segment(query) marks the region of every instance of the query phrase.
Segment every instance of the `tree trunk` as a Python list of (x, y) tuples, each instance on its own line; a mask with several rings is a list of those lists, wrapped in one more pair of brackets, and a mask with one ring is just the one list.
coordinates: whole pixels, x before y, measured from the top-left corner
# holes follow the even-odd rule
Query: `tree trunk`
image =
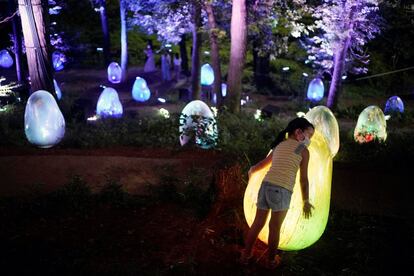
[(213, 94), (215, 94), (217, 98), (217, 106), (221, 107), (223, 96), (222, 98), (221, 85), (222, 81), (220, 60), (219, 53), (218, 36), (218, 31), (216, 21), (211, 2), (208, 0), (204, 2), (205, 4), (206, 11), (208, 15), (209, 35), (211, 47), (211, 58), (212, 66), (214, 73)]
[(253, 65), (254, 79), (255, 85), (258, 90), (261, 90), (262, 88), (269, 87), (271, 83), (269, 74), (270, 70), (270, 54), (265, 54), (267, 55), (261, 56), (259, 54), (257, 49), (256, 51), (257, 44), (254, 40), (253, 45)]
[(231, 43), (230, 62), (228, 72), (228, 77), (227, 86), (229, 98), (229, 107), (231, 112), (238, 113), (240, 110), (240, 104), (242, 84), (242, 74), (245, 61), (247, 33), (247, 23), (246, 0), (233, 0), (231, 24)]
[(182, 62), (181, 66), (182, 70), (187, 77), (189, 74), (188, 57), (186, 45), (186, 38), (187, 40), (186, 34), (184, 34), (181, 36), (181, 40), (179, 43), (180, 50), (180, 54)]
[[(17, 15), (15, 15), (12, 20), (12, 24), (14, 40), (14, 46), (13, 44), (14, 49), (15, 59), (16, 74), (18, 82), (21, 83), (23, 79), (22, 76), (22, 65), (21, 61), (22, 55), (22, 43), (20, 30), (21, 30), (19, 22)], [(9, 0), (9, 12), (11, 16), (15, 11), (17, 7), (16, 4), (15, 0)]]
[(127, 26), (126, 17), (126, 4), (125, 0), (120, 0), (120, 10), (121, 30), (121, 63), (122, 75), (121, 82), (125, 81), (127, 77), (128, 54), (127, 48), (128, 48)]
[(336, 109), (338, 100), (341, 89), (342, 76), (344, 71), (346, 55), (349, 47), (350, 39), (351, 38), (347, 38), (347, 40), (343, 44), (337, 51), (334, 56), (334, 69), (332, 74), (332, 78), (330, 86), (329, 91), (327, 102), (327, 107), (331, 109)]
[(49, 39), (45, 22), (44, 11), (41, 0), (18, 0), (24, 38), (31, 85), (31, 91), (33, 92), (41, 89), (50, 92), (54, 91), (51, 57), (49, 53)]
[(192, 30), (193, 36), (192, 59), (191, 81), (191, 85), (192, 99), (194, 100), (198, 100), (201, 98), (200, 91), (200, 62), (202, 37), (201, 36), (201, 6), (196, 0), (193, 5), (193, 32)]
[(110, 50), (110, 36), (108, 27), (108, 23), (106, 9), (106, 0), (101, 0), (100, 15), (101, 22), (103, 34), (103, 46), (104, 62), (105, 66), (108, 66), (111, 61)]

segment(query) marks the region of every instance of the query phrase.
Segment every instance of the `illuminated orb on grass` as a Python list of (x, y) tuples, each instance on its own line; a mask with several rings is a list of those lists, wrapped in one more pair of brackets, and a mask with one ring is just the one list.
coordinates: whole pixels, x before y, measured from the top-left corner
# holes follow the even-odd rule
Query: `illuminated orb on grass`
[(377, 106), (369, 106), (362, 111), (358, 118), (357, 124), (354, 131), (354, 138), (356, 142), (361, 143), (365, 143), (370, 142), (376, 140), (380, 142), (384, 142), (387, 138), (386, 125), (386, 119), (384, 114), (381, 109)]
[(200, 147), (206, 149), (213, 147), (217, 144), (218, 134), (216, 121), (213, 113), (209, 107), (203, 102), (199, 100), (195, 100), (187, 104), (182, 111), (180, 117), (180, 124), (179, 128), (180, 138), (180, 143), (182, 146), (194, 139), (193, 142)]
[(116, 84), (121, 82), (122, 73), (122, 69), (121, 68), (117, 62), (111, 62), (108, 67), (107, 69), (108, 79), (110, 82)]
[(59, 143), (64, 136), (65, 132), (65, 121), (54, 97), (49, 92), (42, 90), (38, 90), (31, 95), (28, 100), (26, 105), (24, 119), (26, 137), (30, 143), (42, 148), (49, 148)]
[(323, 134), (327, 139), (328, 145), (332, 154), (336, 155), (339, 150), (340, 143), (339, 136), (339, 128), (338, 123), (334, 115), (328, 107), (324, 106), (316, 106), (310, 110), (306, 113), (305, 118), (313, 124), (317, 130)]
[(384, 111), (385, 114), (399, 113), (403, 113), (404, 111), (404, 104), (400, 97), (396, 96), (392, 96), (387, 100), (386, 105)]
[(61, 100), (62, 96), (62, 93), (60, 88), (58, 84), (55, 79), (53, 79), (54, 87), (56, 95), (58, 100)]
[(321, 100), (323, 98), (324, 94), (324, 85), (321, 79), (319, 78), (314, 78), (309, 84), (307, 92), (307, 98), (312, 101), (316, 102)]
[[(317, 109), (308, 115), (309, 119), (315, 126), (315, 133), (311, 140), (309, 148), (310, 156), (308, 171), (309, 181), (309, 199), (314, 207), (312, 215), (308, 220), (303, 215), (303, 203), (300, 186), (300, 170), (297, 174), (289, 209), (281, 228), (280, 237), (279, 248), (286, 251), (303, 249), (312, 245), (319, 239), (325, 230), (329, 215), (331, 188), (332, 170), (333, 158), (335, 153), (331, 152), (330, 145), (330, 140), (340, 136), (335, 127), (337, 125), (335, 117), (329, 113), (325, 114), (326, 110), (322, 109)], [(252, 174), (249, 180), (244, 197), (244, 211), (247, 222), (250, 227), (256, 214), (256, 205), (259, 188), (270, 166)], [(265, 225), (259, 235), (259, 239), (266, 243), (268, 240), (269, 230), (268, 226), (270, 217), (270, 214)], [(333, 129), (322, 132), (321, 130), (327, 129), (329, 125), (333, 126)], [(314, 122), (309, 118), (315, 118)]]
[(214, 80), (214, 72), (212, 67), (208, 64), (204, 64), (201, 68), (201, 76), (200, 81), (202, 86), (203, 85), (208, 86), (213, 84)]
[(132, 90), (132, 97), (135, 101), (142, 102), (148, 101), (151, 95), (150, 89), (148, 87), (147, 83), (144, 79), (140, 77), (136, 77)]
[(99, 97), (97, 104), (96, 110), (96, 114), (103, 118), (107, 117), (111, 117), (118, 118), (122, 116), (123, 112), (123, 108), (118, 96), (118, 94), (116, 90), (110, 87), (109, 87), (104, 88), (104, 89)]
[(64, 69), (64, 64), (66, 61), (66, 56), (62, 53), (58, 51), (54, 51), (52, 54), (52, 60), (53, 66), (55, 70), (56, 71), (60, 71)]
[(14, 62), (12, 57), (8, 51), (4, 49), (0, 51), (0, 66), (4, 68), (9, 68), (13, 66)]

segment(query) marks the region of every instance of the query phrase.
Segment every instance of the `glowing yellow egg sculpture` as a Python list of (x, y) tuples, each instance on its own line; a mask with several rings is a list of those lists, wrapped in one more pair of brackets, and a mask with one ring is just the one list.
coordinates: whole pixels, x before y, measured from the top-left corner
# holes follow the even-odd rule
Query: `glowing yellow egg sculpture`
[[(309, 183), (309, 200), (314, 207), (311, 218), (307, 219), (303, 215), (303, 204), (299, 179), (300, 172), (298, 172), (289, 209), (281, 228), (279, 246), (283, 250), (299, 250), (308, 247), (317, 241), (324, 232), (328, 219), (330, 203), (331, 185), (333, 157), (337, 152), (332, 152), (330, 146), (332, 139), (337, 139), (339, 144), (339, 131), (336, 120), (331, 111), (327, 112), (326, 108), (318, 108), (309, 112), (306, 116), (315, 126), (315, 133), (309, 146), (310, 156), (308, 171)], [(270, 167), (269, 166), (251, 175), (244, 196), (244, 211), (247, 222), (250, 226), (253, 222), (256, 211), (256, 205), (258, 192), (262, 181)], [(270, 216), (259, 235), (259, 239), (267, 243), (269, 231), (268, 225)]]

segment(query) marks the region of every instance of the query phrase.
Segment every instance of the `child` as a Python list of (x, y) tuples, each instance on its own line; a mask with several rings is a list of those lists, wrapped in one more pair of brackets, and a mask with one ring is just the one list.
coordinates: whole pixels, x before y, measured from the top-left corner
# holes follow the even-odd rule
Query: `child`
[[(252, 173), (261, 169), (270, 164), (272, 164), (261, 185), (258, 195), (256, 216), (247, 236), (245, 248), (242, 252), (241, 259), (242, 263), (247, 264), (252, 256), (252, 249), (257, 237), (265, 223), (270, 209), (272, 210), (269, 225), (268, 250), (268, 268), (275, 268), (280, 264), (281, 260), (280, 256), (276, 254), (279, 241), (280, 229), (288, 210), (297, 172), (300, 166), (300, 179), (303, 202), (303, 212), (305, 217), (309, 218), (313, 207), (309, 201), (308, 165), (309, 159), (309, 151), (307, 148), (314, 133), (314, 126), (304, 118), (296, 118), (288, 124), (285, 130), (281, 131), (276, 140), (272, 145), (273, 151), (266, 158), (250, 168), (248, 173), (250, 178)], [(288, 132), (288, 139), (285, 138)]]

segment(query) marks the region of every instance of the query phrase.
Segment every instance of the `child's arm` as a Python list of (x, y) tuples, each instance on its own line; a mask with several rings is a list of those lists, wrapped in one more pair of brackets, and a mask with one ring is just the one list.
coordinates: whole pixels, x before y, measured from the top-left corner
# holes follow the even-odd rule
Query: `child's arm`
[(266, 158), (259, 162), (255, 165), (251, 167), (248, 173), (250, 179), (250, 175), (255, 172), (260, 170), (271, 164), (272, 162), (273, 150)]
[(309, 200), (309, 190), (308, 171), (309, 155), (309, 151), (306, 147), (302, 152), (302, 160), (300, 166), (300, 182), (301, 186), (302, 198), (304, 203), (303, 207), (303, 211), (306, 218), (309, 218), (312, 214), (311, 209), (314, 208), (310, 203)]

